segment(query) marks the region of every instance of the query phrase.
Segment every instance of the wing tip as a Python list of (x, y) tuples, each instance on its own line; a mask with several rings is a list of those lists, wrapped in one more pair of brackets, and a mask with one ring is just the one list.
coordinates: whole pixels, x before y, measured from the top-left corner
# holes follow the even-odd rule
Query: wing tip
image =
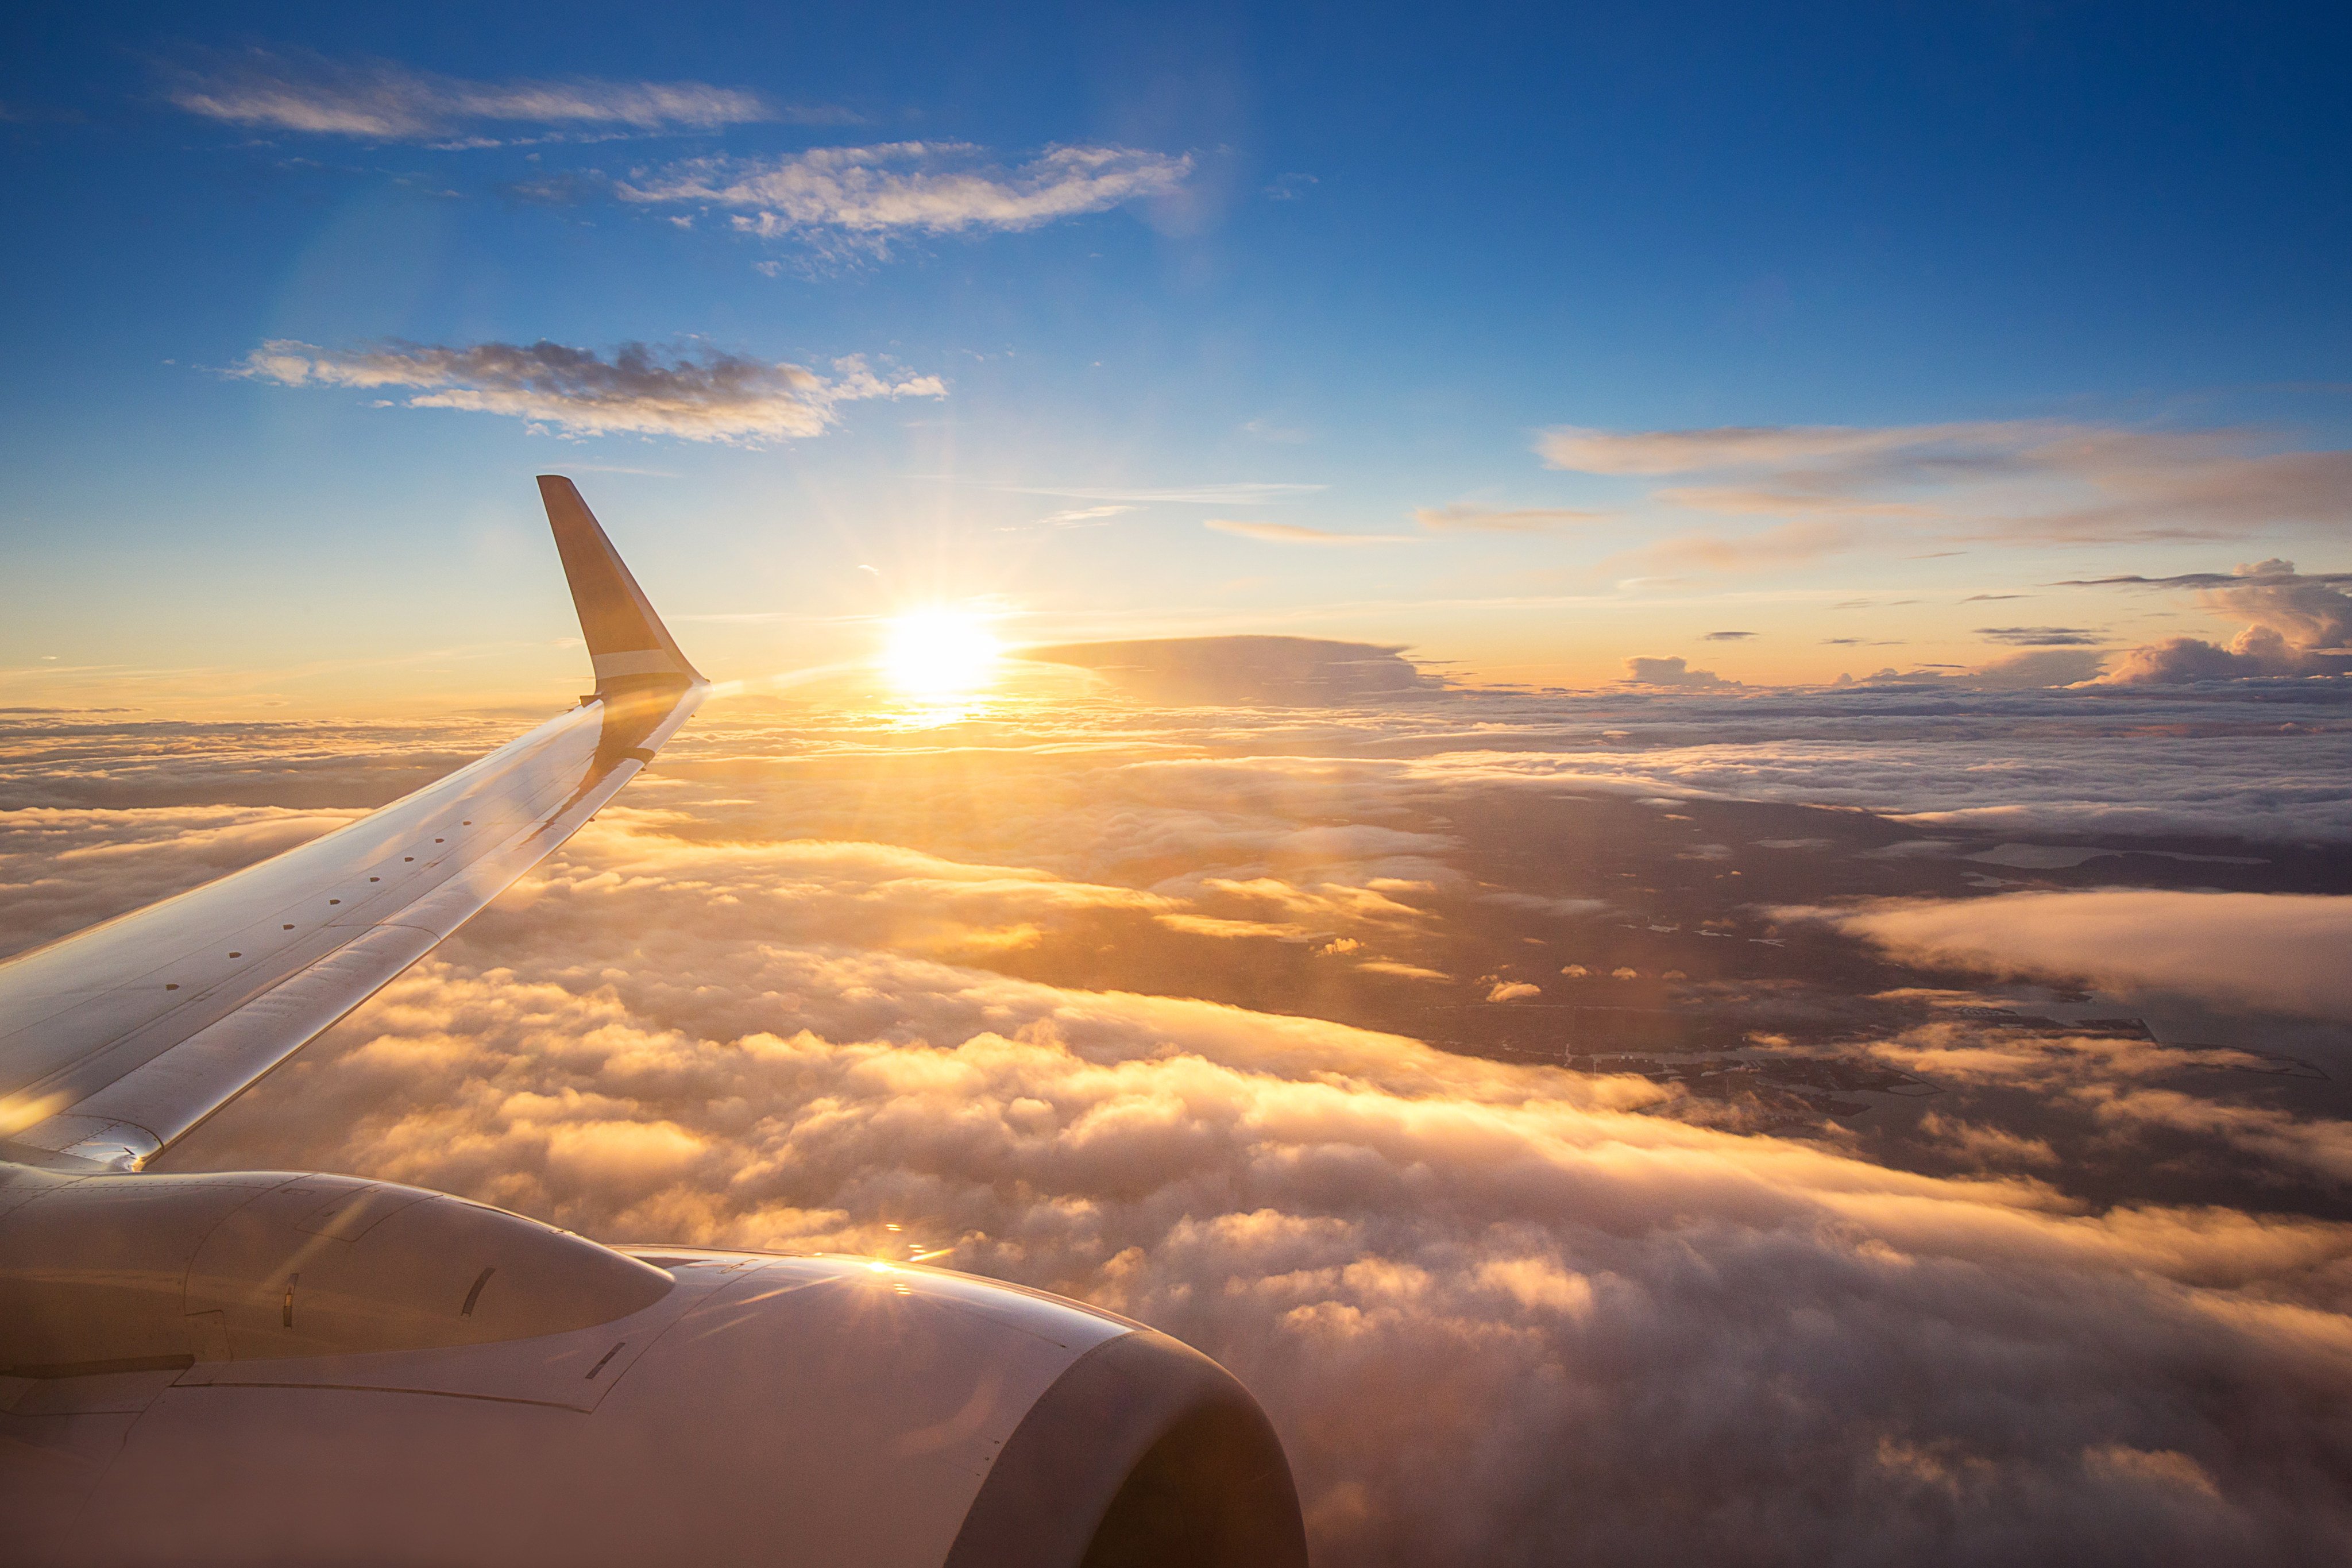
[(537, 481), (562, 559), (594, 668), (598, 694), (651, 685), (699, 685), (705, 679), (684, 656), (568, 475), (541, 473)]

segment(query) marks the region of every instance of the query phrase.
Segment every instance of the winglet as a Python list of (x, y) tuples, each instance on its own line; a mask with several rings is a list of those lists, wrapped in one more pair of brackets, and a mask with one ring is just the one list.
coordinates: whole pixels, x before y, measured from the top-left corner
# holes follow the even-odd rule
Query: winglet
[(650, 687), (697, 684), (704, 679), (682, 654), (569, 478), (541, 475), (537, 479), (593, 663), (598, 695)]

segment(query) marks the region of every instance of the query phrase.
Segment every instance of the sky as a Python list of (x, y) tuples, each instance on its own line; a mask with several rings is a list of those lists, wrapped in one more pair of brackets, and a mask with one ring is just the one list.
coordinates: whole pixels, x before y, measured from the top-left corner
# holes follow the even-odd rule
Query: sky
[(571, 474), (712, 689), (695, 716), (598, 818), (450, 941), (158, 1160), (159, 1170), (330, 1169), (461, 1194), (605, 1240), (914, 1258), (1094, 1302), (1182, 1337), (1244, 1379), (1284, 1440), (1318, 1565), (2326, 1563), (2352, 1556), (2352, 437), (2346, 17), (2338, 7), (2014, 5), (1571, 8), (20, 7), (0, 18), (0, 149), (16, 220), (1, 231), (0, 959), (311, 840), (474, 759), (584, 692), (587, 664), (531, 476)]
[[(0, 412), (0, 524), (9, 562), (0, 681), (10, 700), (341, 713), (543, 699), (578, 679), (529, 477), (572, 473), (708, 671), (745, 680), (872, 658), (889, 616), (932, 605), (982, 617), (1005, 644), (1255, 633), (1369, 642), (1471, 683), (1578, 688), (1701, 669), (1755, 686), (1990, 668), (2051, 685), (2091, 679), (2181, 636), (2228, 650), (2253, 619), (2195, 584), (2058, 586), (2105, 578), (2341, 572), (2347, 510), (2344, 20), (2332, 8), (1976, 5), (1469, 10), (563, 8), (25, 8), (6, 21), (0, 142), (19, 220), (0, 245), (12, 376)], [(2305, 667), (2323, 626), (2290, 632), (2256, 674)]]

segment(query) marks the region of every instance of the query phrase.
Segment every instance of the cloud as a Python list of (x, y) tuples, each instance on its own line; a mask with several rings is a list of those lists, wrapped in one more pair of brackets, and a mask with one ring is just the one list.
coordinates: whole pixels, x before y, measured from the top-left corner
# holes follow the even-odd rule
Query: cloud
[(2020, 893), (1950, 902), (1908, 903), (1819, 915), (1842, 929), (1912, 957), (2017, 973), (2086, 977), (2142, 990), (2168, 991), (2257, 1007), (2352, 1021), (2352, 897), (2116, 889), (2086, 892)]
[(1434, 685), (1394, 647), (1290, 637), (1226, 636), (1219, 637), (1087, 643), (1028, 647), (1017, 652), (1023, 659), (1087, 668), (1151, 700), (1185, 705), (1252, 702), (1326, 703), (1359, 697), (1423, 689)]
[(1068, 509), (1054, 512), (1040, 520), (1045, 524), (1062, 527), (1079, 526), (1102, 522), (1112, 517), (1125, 514), (1137, 510), (1132, 504), (1106, 504), (1087, 508)]
[(2101, 633), (2093, 629), (2058, 626), (1976, 627), (1976, 634), (1990, 640), (2021, 647), (2094, 647), (2110, 640)]
[(2207, 611), (2249, 623), (2226, 647), (2201, 639), (2179, 637), (2128, 651), (2105, 679), (2114, 684), (2173, 684), (2266, 677), (2340, 674), (2352, 669), (2352, 598), (2336, 584), (2352, 579), (2345, 574), (2302, 574), (2290, 561), (2276, 558), (2238, 567), (2232, 574), (2197, 574), (2169, 578), (2118, 577), (2063, 584), (2068, 586), (2122, 585), (2192, 588)]
[(1302, 443), (1309, 438), (1308, 431), (1297, 427), (1278, 425), (1265, 419), (1254, 418), (1244, 423), (1240, 427), (1241, 432), (1256, 439), (1288, 444)]
[(572, 435), (635, 433), (744, 446), (819, 434), (835, 420), (838, 405), (865, 398), (945, 395), (945, 387), (936, 376), (908, 376), (888, 382), (856, 357), (837, 360), (831, 379), (793, 363), (771, 363), (708, 349), (660, 352), (636, 342), (621, 344), (608, 362), (594, 352), (542, 341), (528, 345), (491, 342), (453, 348), (393, 341), (360, 349), (332, 350), (289, 340), (271, 340), (249, 355), (234, 374), (288, 385), (418, 389), (405, 405), (486, 412), (541, 421)]
[(1003, 493), (1034, 495), (1087, 500), (1143, 504), (1188, 503), (1218, 506), (1255, 506), (1285, 503), (1328, 488), (1319, 483), (1239, 481), (1209, 483), (1191, 486), (1129, 488), (1024, 486), (1002, 485), (984, 487)]
[(1616, 515), (1609, 512), (1565, 508), (1496, 509), (1459, 503), (1440, 507), (1417, 509), (1413, 514), (1420, 526), (1434, 531), (1542, 532), (1605, 521)]
[[(1473, 780), (1527, 788), (1853, 806), (1921, 823), (2011, 832), (2187, 834), (2293, 843), (2352, 841), (2352, 796), (2341, 784), (2352, 764), (2352, 730), (2338, 725), (2336, 700), (2321, 693), (2284, 709), (2262, 687), (2197, 694), (2158, 688), (2048, 689), (2090, 671), (2028, 666), (2014, 687), (1990, 684), (2002, 664), (2097, 658), (2094, 650), (2027, 650), (1969, 680), (1853, 687), (1823, 692), (1685, 689), (1672, 716), (1640, 710), (1638, 694), (1530, 701), (1516, 712), (1488, 698), (1479, 702), (1479, 728), (1416, 748), (1398, 736), (1385, 744), (1406, 754), (1392, 762), (1359, 761), (1357, 768), (1391, 767), (1427, 788), (1454, 788)], [(1622, 731), (1615, 741), (1596, 739), (1604, 725)]]
[(1612, 556), (1594, 569), (1601, 574), (1654, 575), (1698, 572), (1726, 574), (1765, 572), (1805, 565), (1856, 545), (1866, 536), (1857, 525), (1836, 521), (1798, 520), (1748, 535), (1727, 537), (1698, 533), (1675, 536)]
[(1723, 679), (1712, 671), (1689, 668), (1684, 657), (1676, 656), (1668, 658), (1634, 657), (1625, 659), (1626, 683), (1643, 686), (1691, 689), (1728, 689), (1740, 687), (1742, 683)]
[(984, 150), (963, 143), (910, 142), (859, 147), (828, 147), (775, 159), (709, 158), (685, 162), (621, 182), (614, 188), (622, 200), (646, 205), (697, 204), (730, 210), (737, 227), (764, 237), (792, 237), (882, 252), (892, 236), (1015, 231), (1179, 191), (1193, 169), (1193, 159), (1113, 146), (1055, 146), (1012, 171), (985, 164)]
[[(940, 733), (882, 731), (870, 713), (711, 704), (626, 796), (433, 957), (199, 1131), (164, 1162), (173, 1168), (340, 1169), (456, 1190), (607, 1238), (912, 1256), (1100, 1302), (1199, 1343), (1250, 1383), (1289, 1447), (1322, 1564), (1767, 1562), (1915, 1564), (2341, 1561), (2352, 1541), (2352, 1228), (2339, 1221), (2352, 1142), (2324, 1081), (2246, 1076), (2275, 1059), (1963, 1016), (1997, 996), (1939, 990), (1870, 998), (1887, 965), (1826, 930), (1841, 1063), (1915, 1072), (1937, 1095), (1751, 1136), (1698, 1123), (1707, 1097), (1687, 1087), (1563, 1070), (1559, 1049), (1607, 1018), (1727, 1016), (1748, 1031), (1790, 1019), (1788, 953), (1652, 914), (1681, 867), (1732, 920), (1772, 861), (1816, 876), (1882, 829), (1852, 813), (1628, 805), (1714, 795), (1962, 812), (1975, 827), (2268, 824), (2292, 843), (2347, 833), (2340, 699), (2243, 689), (2001, 693), (1917, 690), (1450, 695), (1360, 708), (1155, 710), (1127, 700), (1020, 708)], [(202, 725), (20, 716), (0, 720), (0, 931), (167, 892), (394, 796), (511, 723)], [(2104, 941), (2150, 970), (2342, 1004), (2333, 924), (2144, 910), (2127, 918), (2011, 911), (1989, 900), (1969, 941), (2009, 942), (2033, 962)], [(1752, 985), (1688, 985), (1664, 1015), (1640, 994), (1682, 950), (1771, 958)], [(1471, 963), (1433, 945), (1483, 920), (1495, 941)], [(1854, 860), (1857, 887), (1946, 860)], [(1486, 1027), (1499, 1061), (1423, 1044)], [(1686, 868), (1674, 857), (1721, 837), (1740, 851)], [(1933, 1114), (1898, 1159), (1886, 1140), (1916, 1110)]]
[(1916, 688), (1933, 687), (2019, 690), (2074, 686), (2098, 679), (2107, 656), (2101, 652), (2062, 646), (2054, 647), (2038, 647), (1998, 658), (1979, 666), (1923, 665), (1902, 670), (1890, 666), (1860, 679), (1842, 674), (1834, 683), (1841, 688), (1871, 685)]
[(2057, 646), (1999, 658), (1970, 670), (1965, 678), (1969, 684), (1990, 689), (2021, 689), (2071, 686), (2095, 679), (2102, 669), (2105, 655), (2088, 650)]
[(2351, 1461), (2329, 1413), (2352, 1395), (2341, 1281), (2352, 1230), (2322, 1220), (2205, 1207), (2093, 1206), (2060, 1196), (2025, 1163), (1952, 1179), (1888, 1169), (1822, 1143), (1717, 1132), (1657, 1115), (1658, 1086), (1451, 1055), (1391, 1034), (1185, 999), (1058, 987), (763, 929), (781, 899), (765, 853), (593, 830), (553, 868), (183, 1145), (176, 1166), (339, 1168), (454, 1190), (604, 1237), (911, 1256), (1087, 1298), (1175, 1332), (1231, 1365), (1271, 1411), (1297, 1473), (1318, 1560), (1333, 1564), (1742, 1560), (1895, 1563), (2327, 1560), (2352, 1539), (2340, 1477)]
[(479, 123), (520, 123), (576, 131), (710, 132), (732, 125), (772, 121), (829, 121), (845, 118), (840, 111), (776, 107), (754, 92), (695, 82), (620, 82), (594, 79), (479, 81), (418, 72), (387, 61), (334, 62), (315, 55), (254, 50), (173, 74), (167, 94), (173, 105), (191, 113), (239, 125), (392, 142), (446, 141)]
[(2278, 526), (2334, 526), (2352, 520), (2352, 450), (2265, 450), (2276, 442), (2263, 432), (2234, 428), (2158, 431), (2055, 420), (2013, 420), (1882, 427), (1779, 426), (1623, 432), (1563, 426), (1543, 433), (1536, 450), (1551, 468), (1628, 478), (1706, 477), (1713, 482), (1658, 489), (1654, 500), (1701, 511), (1771, 514), (1846, 531), (1830, 548), (1848, 548), (1872, 538), (1860, 522), (1932, 527), (1954, 537), (2042, 543), (2231, 537)]
[(1210, 519), (1202, 525), (1212, 530), (1267, 542), (1336, 547), (1351, 547), (1411, 542), (1411, 536), (1333, 531), (1285, 523)]
[(1706, 634), (1702, 640), (1712, 641), (1735, 641), (1749, 639), (1759, 635), (1752, 631), (1743, 630), (1720, 630)]

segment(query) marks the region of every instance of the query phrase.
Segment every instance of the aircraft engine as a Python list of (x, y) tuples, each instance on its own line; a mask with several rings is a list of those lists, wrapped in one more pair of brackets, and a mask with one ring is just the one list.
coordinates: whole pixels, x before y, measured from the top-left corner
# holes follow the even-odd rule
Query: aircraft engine
[(343, 1177), (269, 1173), (64, 1177), (18, 1169), (0, 1189), (0, 1499), (12, 1562), (128, 1564), (858, 1564), (962, 1568), (1279, 1567), (1306, 1562), (1297, 1504), (1279, 1441), (1248, 1393), (1207, 1358), (1138, 1323), (1015, 1286), (865, 1258), (604, 1247), (520, 1216), (428, 1192)]

